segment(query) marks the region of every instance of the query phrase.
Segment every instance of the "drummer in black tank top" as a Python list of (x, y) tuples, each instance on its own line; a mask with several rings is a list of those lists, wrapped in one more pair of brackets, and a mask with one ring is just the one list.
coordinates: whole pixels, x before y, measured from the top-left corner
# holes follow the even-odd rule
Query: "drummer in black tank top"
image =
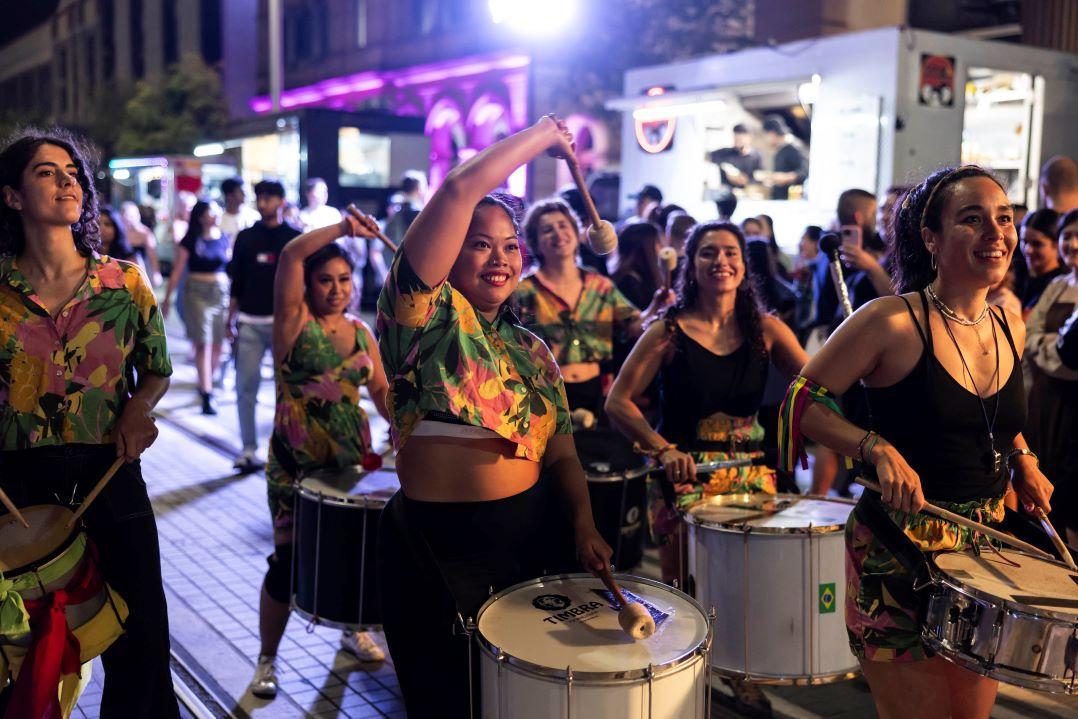
[[(1008, 480), (1027, 512), (1038, 506), (1048, 511), (1052, 489), (1019, 432), (1025, 416), (1019, 354), (1026, 334), (1020, 318), (987, 308), (987, 291), (1004, 277), (1017, 241), (1010, 202), (997, 180), (979, 167), (939, 170), (907, 194), (893, 220), (899, 296), (882, 298), (865, 305), (840, 326), (791, 387), (784, 412), (792, 449), (798, 449), (799, 433), (874, 468), (889, 515), (917, 547), (926, 552), (964, 549), (978, 539), (956, 525), (918, 513), (926, 499), (984, 522), (1001, 519)], [(928, 654), (922, 644), (913, 579), (882, 544), (873, 530), (853, 515), (847, 528), (847, 629), (883, 719), (911, 716), (987, 718), (994, 702), (997, 683)], [(832, 409), (829, 393), (841, 394), (859, 380), (865, 384), (873, 416), (872, 432), (853, 425)]]

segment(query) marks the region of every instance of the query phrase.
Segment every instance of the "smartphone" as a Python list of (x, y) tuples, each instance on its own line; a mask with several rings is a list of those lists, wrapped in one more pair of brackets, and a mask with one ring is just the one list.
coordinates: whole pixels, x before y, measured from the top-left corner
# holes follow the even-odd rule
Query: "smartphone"
[(858, 248), (862, 248), (862, 230), (860, 226), (856, 225), (842, 225), (840, 229), (840, 234), (843, 246), (854, 246)]

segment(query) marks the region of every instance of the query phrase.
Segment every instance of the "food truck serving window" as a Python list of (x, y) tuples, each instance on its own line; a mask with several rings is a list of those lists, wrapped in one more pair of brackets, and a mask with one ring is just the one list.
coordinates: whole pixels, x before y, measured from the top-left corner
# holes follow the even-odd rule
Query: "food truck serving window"
[(390, 185), (390, 137), (363, 132), (357, 127), (341, 127), (338, 132), (339, 184), (344, 187), (384, 187)]

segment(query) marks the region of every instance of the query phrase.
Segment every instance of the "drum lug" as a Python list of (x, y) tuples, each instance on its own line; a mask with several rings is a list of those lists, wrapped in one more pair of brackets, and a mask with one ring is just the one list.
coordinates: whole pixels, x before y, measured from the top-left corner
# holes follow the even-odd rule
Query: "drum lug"
[(573, 674), (571, 667), (569, 664), (566, 669), (566, 687), (567, 691), (566, 698), (566, 719), (572, 719), (572, 696)]
[(649, 662), (646, 673), (648, 684), (648, 719), (652, 719), (653, 713), (654, 687), (654, 678), (653, 665)]

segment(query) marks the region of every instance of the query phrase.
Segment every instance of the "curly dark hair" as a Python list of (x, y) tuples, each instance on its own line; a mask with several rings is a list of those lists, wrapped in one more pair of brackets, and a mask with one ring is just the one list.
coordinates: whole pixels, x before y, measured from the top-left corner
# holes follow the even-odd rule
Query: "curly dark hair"
[(736, 237), (745, 269), (743, 280), (737, 289), (734, 314), (739, 329), (761, 359), (769, 359), (763, 335), (762, 318), (765, 313), (759, 302), (757, 292), (749, 275), (746, 254), (746, 240), (741, 230), (736, 224), (729, 222), (709, 222), (694, 226), (685, 246), (685, 260), (681, 265), (675, 284), (676, 300), (662, 315), (668, 331), (673, 332), (674, 323), (678, 316), (697, 307), (699, 292), (694, 265), (701, 241), (708, 232), (727, 231)]
[(937, 233), (941, 228), (942, 210), (954, 187), (959, 181), (973, 177), (985, 177), (990, 179), (1006, 192), (1000, 180), (988, 170), (976, 165), (966, 165), (958, 167), (949, 167), (938, 170), (907, 192), (892, 216), (892, 225), (888, 233), (894, 242), (894, 285), (898, 293), (920, 291), (935, 279), (937, 273), (932, 267), (932, 258), (921, 236), (922, 226)]
[(582, 239), (582, 226), (578, 216), (567, 202), (557, 196), (536, 202), (530, 207), (525, 218), (523, 227), (524, 237), (529, 252), (541, 267), (543, 259), (538, 247), (539, 220), (543, 215), (558, 212), (566, 216), (576, 231), (578, 242)]
[[(71, 227), (75, 245), (80, 254), (89, 257), (100, 245), (98, 219), (99, 215), (96, 191), (92, 179), (96, 169), (96, 151), (83, 140), (64, 128), (56, 127), (48, 129), (27, 127), (19, 130), (5, 141), (0, 152), (0, 188), (9, 187), (19, 191), (22, 187), (22, 174), (42, 144), (54, 145), (68, 152), (77, 168), (77, 180), (83, 191), (82, 211), (78, 220)], [(25, 233), (20, 212), (8, 206), (6, 202), (0, 202), (0, 254), (21, 255), (25, 246)]]

